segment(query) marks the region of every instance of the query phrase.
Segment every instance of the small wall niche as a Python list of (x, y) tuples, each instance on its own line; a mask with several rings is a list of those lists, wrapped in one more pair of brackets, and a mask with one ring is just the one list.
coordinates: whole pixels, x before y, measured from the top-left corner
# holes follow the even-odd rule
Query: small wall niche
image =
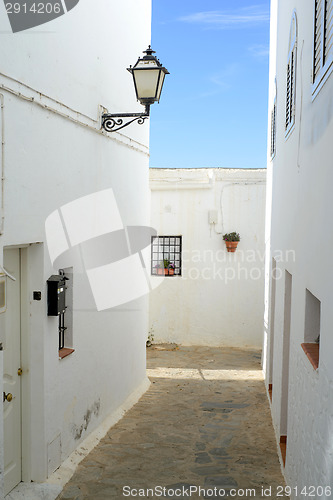
[(70, 354), (74, 352), (73, 345), (73, 267), (63, 269), (59, 270), (59, 274), (63, 273), (66, 278), (66, 308), (65, 313), (59, 316), (59, 359), (62, 359), (66, 357)]
[(318, 342), (320, 334), (320, 325), (321, 305), (321, 301), (316, 297), (307, 289), (306, 290), (305, 316), (304, 341), (306, 343), (314, 343)]
[(315, 370), (319, 367), (319, 354), (320, 332), (321, 306), (321, 301), (316, 297), (306, 288), (305, 315), (304, 338), (304, 343), (301, 345), (304, 351), (312, 365)]

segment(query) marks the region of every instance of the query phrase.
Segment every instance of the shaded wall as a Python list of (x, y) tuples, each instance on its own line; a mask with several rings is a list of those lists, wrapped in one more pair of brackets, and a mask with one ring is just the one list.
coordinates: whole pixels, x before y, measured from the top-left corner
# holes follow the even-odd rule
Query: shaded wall
[[(266, 170), (237, 169), (150, 169), (151, 205), (151, 223), (159, 235), (182, 235), (182, 277), (165, 277), (163, 283), (150, 294), (150, 332), (155, 336), (155, 341), (174, 342), (185, 345), (240, 346), (260, 347), (262, 342), (262, 322), (264, 298), (264, 230), (265, 186)], [(241, 240), (235, 253), (228, 253), (221, 234), (233, 231), (240, 232)], [(215, 224), (209, 222), (209, 216), (217, 219)]]

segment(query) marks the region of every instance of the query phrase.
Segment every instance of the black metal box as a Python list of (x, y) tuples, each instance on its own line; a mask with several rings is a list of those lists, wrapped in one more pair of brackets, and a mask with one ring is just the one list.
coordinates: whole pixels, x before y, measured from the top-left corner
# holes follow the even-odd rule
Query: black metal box
[(57, 316), (65, 312), (66, 307), (65, 303), (66, 278), (60, 275), (52, 275), (47, 281), (47, 298), (48, 310), (47, 312), (48, 316)]

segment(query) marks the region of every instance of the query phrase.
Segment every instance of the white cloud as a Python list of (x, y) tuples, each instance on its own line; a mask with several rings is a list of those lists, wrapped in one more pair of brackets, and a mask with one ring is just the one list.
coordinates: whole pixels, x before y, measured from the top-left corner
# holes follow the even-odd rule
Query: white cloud
[(269, 12), (263, 5), (254, 5), (249, 7), (243, 8), (233, 12), (217, 11), (204, 11), (198, 12), (179, 18), (178, 20), (186, 23), (197, 24), (210, 28), (216, 28), (221, 29), (243, 27), (246, 25), (256, 25), (260, 23), (265, 23), (269, 21)]
[(269, 48), (267, 45), (257, 44), (249, 47), (248, 48), (249, 52), (255, 57), (262, 58), (268, 57), (269, 55)]
[(192, 101), (194, 100), (203, 99), (215, 96), (227, 91), (233, 87), (233, 83), (237, 77), (238, 78), (241, 71), (240, 64), (234, 63), (227, 66), (219, 71), (206, 77), (206, 81), (208, 81), (209, 85), (207, 90), (198, 94), (192, 95), (188, 100)]
[(227, 66), (222, 70), (220, 72), (216, 73), (210, 77), (210, 81), (217, 86), (223, 89), (226, 89), (231, 87), (232, 86), (232, 82), (237, 75), (238, 75), (240, 70), (240, 66), (236, 63), (234, 63)]

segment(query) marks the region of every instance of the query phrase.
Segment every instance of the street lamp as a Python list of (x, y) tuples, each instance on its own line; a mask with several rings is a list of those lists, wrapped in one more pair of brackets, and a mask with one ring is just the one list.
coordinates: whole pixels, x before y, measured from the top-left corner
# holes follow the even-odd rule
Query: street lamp
[(107, 113), (102, 115), (102, 128), (108, 132), (112, 132), (117, 131), (125, 127), (136, 120), (139, 124), (143, 124), (150, 114), (150, 105), (157, 101), (159, 102), (160, 97), (164, 81), (165, 75), (170, 73), (168, 71), (153, 54), (155, 53), (149, 44), (147, 51), (143, 51), (146, 55), (138, 59), (134, 67), (130, 66), (127, 70), (132, 74), (137, 99), (145, 108), (145, 112), (141, 113), (125, 113), (109, 114)]

